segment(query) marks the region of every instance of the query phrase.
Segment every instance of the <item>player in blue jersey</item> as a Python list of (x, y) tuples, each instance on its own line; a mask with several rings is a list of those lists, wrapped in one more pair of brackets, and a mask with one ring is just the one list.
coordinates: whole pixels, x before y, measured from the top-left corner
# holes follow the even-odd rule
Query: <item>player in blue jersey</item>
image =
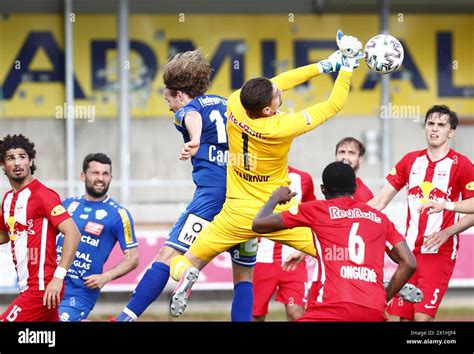
[[(81, 241), (78, 246), (75, 258), (65, 279), (65, 293), (59, 308), (60, 321), (79, 321), (86, 319), (96, 303), (101, 288), (108, 282), (127, 274), (138, 266), (139, 260), (136, 237), (135, 236), (133, 220), (129, 212), (106, 194), (112, 180), (111, 169), (111, 159), (103, 153), (88, 154), (84, 159), (81, 180), (85, 182), (85, 195), (77, 198), (68, 198), (63, 203), (81, 232)], [(107, 271), (103, 272), (103, 267), (117, 240), (125, 256), (122, 261)], [(57, 240), (57, 248), (58, 256), (61, 255), (64, 238), (61, 233)]]
[[(174, 256), (184, 254), (189, 248), (200, 232), (221, 210), (225, 200), (226, 188), (226, 163), (228, 156), (228, 149), (226, 129), (226, 100), (219, 96), (205, 94), (210, 82), (212, 70), (200, 51), (196, 50), (178, 54), (169, 60), (164, 69), (165, 98), (171, 111), (175, 114), (174, 125), (183, 136), (184, 144), (179, 159), (184, 160), (191, 159), (193, 167), (192, 175), (196, 188), (193, 198), (170, 231), (168, 238), (151, 267), (146, 272), (136, 288), (129, 303), (118, 317), (116, 321), (135, 321), (162, 292), (170, 276), (170, 261)], [(236, 321), (251, 321), (252, 317), (253, 292), (252, 279), (256, 259), (257, 239), (254, 239), (229, 250), (232, 259), (234, 282), (234, 298), (232, 303), (231, 320)]]

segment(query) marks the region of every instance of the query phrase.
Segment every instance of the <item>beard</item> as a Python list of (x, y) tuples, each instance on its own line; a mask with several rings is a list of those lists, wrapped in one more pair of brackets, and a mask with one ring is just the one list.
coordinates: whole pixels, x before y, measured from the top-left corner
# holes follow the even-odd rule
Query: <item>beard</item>
[(26, 178), (26, 176), (18, 176), (14, 175), (10, 176), (7, 175), (9, 179), (14, 181), (18, 183), (19, 183), (23, 182)]
[(348, 162), (341, 161), (346, 164), (347, 164), (353, 169), (356, 174), (360, 166), (360, 163), (358, 163), (354, 166), (353, 167), (351, 163), (347, 161)]
[(354, 173), (358, 173), (357, 172), (360, 166), (360, 163), (358, 163), (354, 168), (353, 166)]
[(24, 174), (17, 176), (13, 171), (11, 174), (4, 170), (4, 174), (6, 175), (8, 179), (16, 182), (19, 183), (23, 182), (28, 176), (26, 175), (28, 174), (22, 175)]
[(105, 184), (104, 182), (104, 188), (99, 191), (95, 189), (97, 187), (94, 187), (94, 183), (86, 183), (85, 188), (86, 188), (86, 192), (94, 198), (100, 198), (107, 194), (109, 188), (110, 182), (109, 184)]

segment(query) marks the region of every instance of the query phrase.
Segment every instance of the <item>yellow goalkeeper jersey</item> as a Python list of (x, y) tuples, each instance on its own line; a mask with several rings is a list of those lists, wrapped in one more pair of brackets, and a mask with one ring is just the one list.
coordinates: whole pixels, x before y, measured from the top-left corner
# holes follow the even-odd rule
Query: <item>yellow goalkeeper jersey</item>
[[(290, 180), (288, 174), (288, 153), (293, 139), (317, 127), (340, 111), (346, 102), (350, 86), (352, 73), (341, 70), (328, 100), (309, 107), (299, 112), (287, 114), (281, 113), (268, 117), (253, 119), (248, 116), (240, 100), (240, 90), (236, 91), (229, 97), (227, 113), (228, 118), (226, 126), (228, 136), (229, 152), (227, 171), (227, 197), (230, 198), (266, 201), (271, 193), (280, 186), (290, 186)], [(270, 80), (281, 90), (286, 91), (320, 74), (315, 63), (286, 72)]]

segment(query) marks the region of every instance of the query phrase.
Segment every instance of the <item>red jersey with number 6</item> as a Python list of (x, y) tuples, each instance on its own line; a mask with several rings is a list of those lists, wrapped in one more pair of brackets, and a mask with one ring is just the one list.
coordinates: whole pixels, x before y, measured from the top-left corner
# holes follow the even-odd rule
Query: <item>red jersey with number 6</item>
[(325, 304), (347, 302), (378, 310), (383, 312), (386, 304), (386, 295), (383, 285), (383, 271), (385, 247), (391, 249), (397, 243), (405, 239), (384, 214), (363, 203), (358, 202), (349, 197), (340, 197), (323, 201), (316, 201), (300, 204), (297, 211), (286, 211), (281, 214), (284, 224), (289, 228), (304, 226), (312, 229), (316, 246), (321, 262), (321, 279), (322, 287), (316, 300), (318, 303)]
[(12, 253), (17, 273), (20, 292), (27, 290), (37, 290), (44, 291), (47, 285), (51, 280), (57, 265), (56, 244), (57, 226), (63, 221), (70, 217), (63, 206), (57, 193), (43, 185), (35, 179), (17, 192), (11, 190), (5, 194), (0, 215), (0, 229), (5, 231), (10, 235)]

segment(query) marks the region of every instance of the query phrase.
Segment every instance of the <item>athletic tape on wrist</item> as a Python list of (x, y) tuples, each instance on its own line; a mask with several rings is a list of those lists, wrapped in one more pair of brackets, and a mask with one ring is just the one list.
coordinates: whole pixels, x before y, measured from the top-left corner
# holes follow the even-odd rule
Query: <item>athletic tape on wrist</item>
[(445, 207), (446, 210), (453, 211), (454, 209), (454, 202), (446, 202)]
[(67, 273), (67, 270), (65, 268), (58, 266), (55, 271), (54, 276), (56, 278), (60, 279), (64, 279)]

